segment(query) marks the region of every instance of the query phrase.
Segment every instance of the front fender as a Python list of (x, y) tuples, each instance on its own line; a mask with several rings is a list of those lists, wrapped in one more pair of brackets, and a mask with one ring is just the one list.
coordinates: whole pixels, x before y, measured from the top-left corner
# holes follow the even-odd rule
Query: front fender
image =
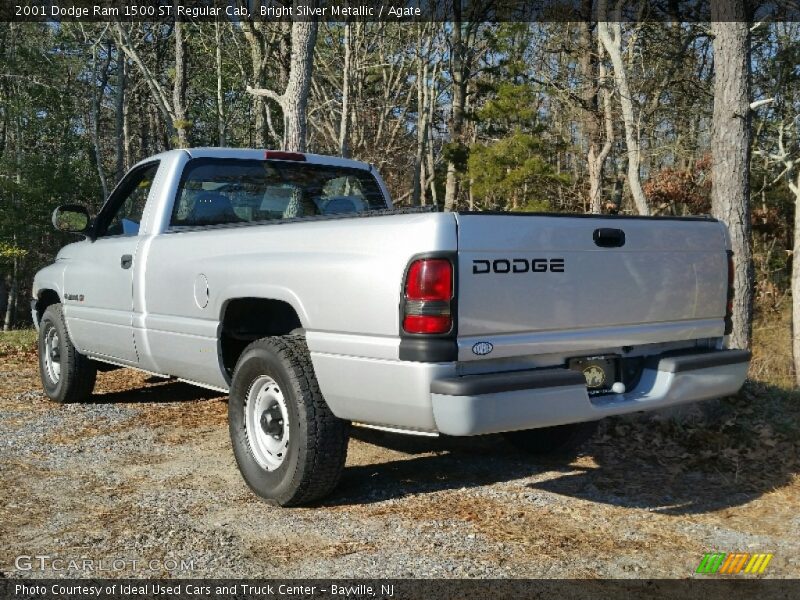
[[(63, 299), (64, 295), (64, 271), (66, 266), (63, 262), (59, 261), (40, 269), (34, 277), (32, 288), (32, 302), (37, 303), (41, 300), (45, 292), (52, 291), (57, 295), (59, 299)], [(33, 320), (35, 325), (38, 329), (38, 316), (34, 315)]]

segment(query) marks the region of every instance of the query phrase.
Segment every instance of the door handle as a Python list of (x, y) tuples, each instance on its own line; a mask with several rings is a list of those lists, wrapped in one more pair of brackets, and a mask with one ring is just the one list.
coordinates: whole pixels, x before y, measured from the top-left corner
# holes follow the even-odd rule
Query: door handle
[(608, 248), (613, 247), (619, 247), (624, 246), (626, 240), (624, 231), (620, 229), (608, 228), (599, 228), (594, 230), (593, 235), (593, 239), (595, 244), (600, 247), (604, 247)]
[(132, 263), (132, 255), (128, 254), (126, 254), (121, 256), (120, 264), (121, 268), (125, 269), (129, 269), (131, 267)]

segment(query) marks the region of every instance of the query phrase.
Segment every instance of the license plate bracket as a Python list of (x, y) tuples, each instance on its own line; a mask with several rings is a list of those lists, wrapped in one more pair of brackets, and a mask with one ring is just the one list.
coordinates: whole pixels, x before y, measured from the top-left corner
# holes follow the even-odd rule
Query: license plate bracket
[(582, 373), (586, 381), (587, 390), (590, 395), (597, 395), (611, 393), (611, 387), (616, 381), (620, 381), (619, 376), (619, 357), (616, 355), (602, 355), (600, 356), (579, 357), (568, 359), (567, 364), (568, 368)]

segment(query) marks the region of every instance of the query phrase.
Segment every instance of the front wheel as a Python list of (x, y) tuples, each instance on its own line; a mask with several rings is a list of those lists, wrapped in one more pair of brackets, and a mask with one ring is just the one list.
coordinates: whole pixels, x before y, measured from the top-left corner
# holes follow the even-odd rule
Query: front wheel
[(571, 424), (528, 430), (515, 431), (504, 433), (504, 437), (514, 446), (525, 453), (536, 455), (562, 455), (574, 452), (594, 434), (598, 425), (597, 421)]
[(38, 343), (40, 376), (46, 396), (59, 403), (77, 402), (88, 399), (94, 388), (97, 370), (94, 362), (79, 353), (71, 342), (65, 323), (61, 304), (54, 304), (47, 307), (40, 322)]
[(329, 494), (337, 485), (344, 467), (347, 451), (349, 424), (333, 415), (319, 389), (304, 338), (296, 335), (260, 339), (249, 345), (242, 354), (235, 369), (231, 387), (228, 411), (230, 436), (236, 461), (246, 483), (256, 494), (270, 503), (281, 506), (293, 506), (310, 503)]

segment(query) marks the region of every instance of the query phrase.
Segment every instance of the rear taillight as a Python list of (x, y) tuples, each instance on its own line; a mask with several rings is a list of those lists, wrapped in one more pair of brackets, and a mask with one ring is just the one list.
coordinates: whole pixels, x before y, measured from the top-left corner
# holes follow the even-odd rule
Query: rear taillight
[(440, 334), (449, 332), (452, 327), (451, 303), (453, 296), (453, 267), (448, 259), (431, 258), (416, 260), (409, 266), (404, 287), (404, 302), (403, 329), (406, 333), (419, 334)]
[(732, 331), (733, 327), (732, 326), (733, 306), (735, 289), (735, 268), (732, 251), (728, 251), (728, 258), (727, 299), (725, 321), (725, 327), (724, 334), (729, 335)]

